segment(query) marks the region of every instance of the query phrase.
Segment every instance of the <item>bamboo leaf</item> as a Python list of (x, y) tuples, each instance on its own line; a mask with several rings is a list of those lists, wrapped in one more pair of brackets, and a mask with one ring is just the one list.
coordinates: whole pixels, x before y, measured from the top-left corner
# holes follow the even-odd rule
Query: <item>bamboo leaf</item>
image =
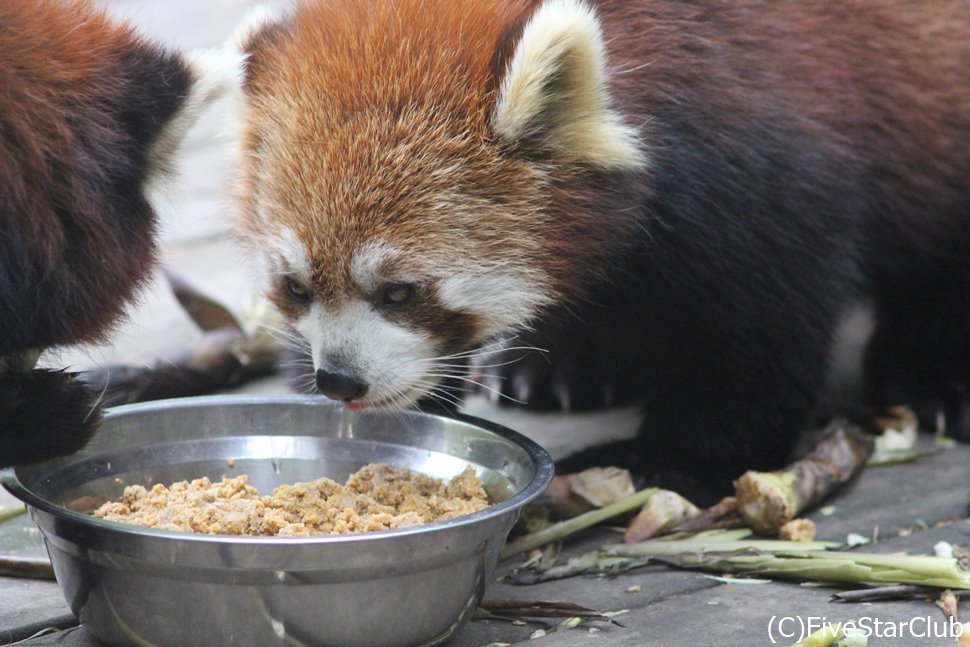
[(839, 624), (832, 625), (827, 623), (824, 627), (796, 643), (791, 647), (831, 647), (838, 640), (842, 637), (842, 632)]

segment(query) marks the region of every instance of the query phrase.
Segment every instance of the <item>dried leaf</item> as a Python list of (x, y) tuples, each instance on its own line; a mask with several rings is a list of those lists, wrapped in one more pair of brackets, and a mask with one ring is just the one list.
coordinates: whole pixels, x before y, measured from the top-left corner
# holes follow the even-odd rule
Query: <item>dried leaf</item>
[(549, 485), (537, 503), (547, 511), (552, 518), (559, 519), (569, 519), (594, 509), (593, 504), (572, 490), (572, 482), (576, 474), (555, 475)]
[(161, 269), (169, 284), (176, 299), (183, 309), (200, 329), (204, 331), (213, 331), (231, 328), (242, 332), (243, 328), (235, 316), (226, 307), (199, 291), (184, 278), (169, 267), (163, 265)]
[(709, 530), (746, 528), (745, 523), (737, 509), (737, 499), (733, 497), (726, 497), (715, 505), (701, 511), (699, 515), (687, 520), (671, 529), (671, 533), (689, 533)]
[(491, 615), (503, 618), (564, 618), (568, 620), (575, 619), (575, 625), (584, 619), (597, 620), (610, 620), (604, 613), (571, 602), (561, 601), (515, 600), (483, 600), (479, 607)]
[(633, 543), (646, 540), (667, 533), (684, 522), (699, 515), (701, 511), (692, 503), (677, 493), (667, 490), (658, 490), (648, 499), (638, 514), (630, 523), (624, 535), (624, 542)]
[(628, 470), (610, 466), (611, 467), (594, 467), (575, 474), (570, 483), (571, 490), (575, 493), (591, 503), (595, 507), (601, 508), (632, 495), (636, 492), (631, 474)]
[(891, 585), (843, 591), (830, 595), (830, 601), (852, 603), (910, 599), (914, 597), (929, 596), (935, 593), (935, 588), (913, 585)]

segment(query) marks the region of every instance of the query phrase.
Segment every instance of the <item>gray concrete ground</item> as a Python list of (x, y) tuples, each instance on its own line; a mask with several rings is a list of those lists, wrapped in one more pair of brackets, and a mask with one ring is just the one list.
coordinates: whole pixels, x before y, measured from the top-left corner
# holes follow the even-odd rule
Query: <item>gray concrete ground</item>
[[(922, 600), (865, 605), (833, 605), (827, 601), (831, 589), (808, 588), (790, 584), (725, 584), (702, 575), (653, 567), (611, 579), (573, 579), (526, 588), (494, 583), (486, 590), (487, 599), (567, 600), (605, 611), (629, 610), (618, 619), (624, 626), (597, 623), (535, 639), (535, 645), (725, 646), (791, 644), (795, 639), (768, 630), (772, 616), (823, 617), (834, 620), (871, 616), (896, 625), (921, 616), (942, 617), (932, 604)], [(814, 515), (823, 539), (843, 540), (849, 531), (882, 538), (876, 550), (928, 552), (940, 537), (965, 544), (970, 540), (970, 527), (967, 517), (966, 487), (970, 484), (970, 448), (958, 447), (921, 463), (867, 471), (861, 480), (834, 502), (834, 513)], [(242, 253), (230, 242), (231, 216), (226, 189), (232, 170), (229, 140), (220, 135), (227, 108), (219, 105), (192, 131), (180, 164), (180, 178), (170, 189), (170, 203), (163, 213), (163, 261), (244, 317), (255, 296)], [(43, 358), (48, 364), (77, 366), (127, 360), (150, 361), (165, 350), (185, 343), (199, 334), (158, 279), (132, 309), (130, 318), (105, 345), (63, 350)], [(205, 47), (223, 42), (253, 3), (249, 0), (113, 0), (111, 10), (127, 16), (160, 40), (179, 47)], [(47, 626), (65, 627), (66, 631), (25, 640), (24, 645), (96, 645), (96, 641), (74, 621), (53, 583), (0, 578), (0, 644), (24, 638)], [(468, 412), (498, 421), (528, 434), (559, 456), (588, 443), (631, 434), (640, 420), (635, 408), (580, 415), (528, 415), (499, 408), (479, 397), (468, 404)], [(450, 644), (469, 647), (497, 642), (526, 643), (539, 625), (522, 626), (497, 621), (473, 621)], [(43, 554), (39, 535), (26, 518), (4, 524), (0, 533), (0, 553)], [(902, 630), (897, 637), (873, 637), (869, 645), (954, 645), (952, 640), (918, 638)], [(566, 548), (570, 555), (618, 538), (613, 530), (605, 528), (587, 533)], [(246, 387), (263, 392), (285, 392), (283, 381), (275, 377)], [(0, 494), (0, 509), (12, 504), (5, 494)], [(512, 565), (502, 564), (500, 575)]]

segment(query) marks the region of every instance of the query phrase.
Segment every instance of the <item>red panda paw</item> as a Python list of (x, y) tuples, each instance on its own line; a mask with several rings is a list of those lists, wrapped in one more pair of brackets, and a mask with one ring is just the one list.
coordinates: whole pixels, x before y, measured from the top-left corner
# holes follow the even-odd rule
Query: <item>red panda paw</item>
[(0, 374), (0, 416), (4, 422), (0, 430), (0, 467), (38, 462), (77, 451), (85, 445), (100, 426), (101, 412), (98, 393), (93, 392), (67, 372), (40, 369), (22, 372), (8, 371)]
[(959, 268), (955, 268), (909, 294), (877, 304), (875, 311), (876, 324), (864, 356), (864, 399), (868, 405), (876, 407), (906, 405), (916, 413), (921, 429), (935, 429), (963, 442), (970, 442), (970, 327), (970, 308), (966, 296), (970, 283), (970, 276)]
[(665, 460), (655, 460), (648, 443), (640, 436), (588, 447), (556, 461), (556, 473), (561, 474), (577, 473), (590, 468), (611, 465), (629, 470), (632, 474), (637, 488), (659, 487), (677, 492), (697, 505), (706, 506), (711, 505), (733, 492), (732, 486), (733, 476), (713, 470), (697, 470), (687, 461), (674, 465), (668, 456)]
[(970, 442), (970, 384), (962, 383), (954, 383), (941, 390), (941, 394), (934, 398), (913, 398), (908, 405), (916, 414), (920, 428), (939, 431), (961, 442)]
[(943, 408), (944, 422), (946, 426), (945, 430), (948, 435), (962, 442), (970, 442), (970, 384), (963, 383), (952, 387)]

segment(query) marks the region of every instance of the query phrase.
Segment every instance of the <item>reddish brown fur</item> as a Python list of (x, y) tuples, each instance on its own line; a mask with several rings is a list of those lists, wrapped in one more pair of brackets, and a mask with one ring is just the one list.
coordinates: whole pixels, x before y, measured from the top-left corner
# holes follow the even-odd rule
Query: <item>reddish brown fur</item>
[[(970, 152), (965, 136), (970, 113), (970, 84), (966, 73), (970, 62), (970, 5), (959, 0), (912, 4), (893, 0), (805, 3), (797, 0), (730, 2), (638, 2), (603, 0), (594, 3), (602, 17), (613, 70), (614, 95), (628, 113), (636, 114), (653, 109), (643, 127), (648, 145), (667, 124), (657, 110), (679, 107), (697, 123), (707, 118), (725, 128), (795, 131), (825, 150), (843, 156), (852, 153), (846, 173), (874, 175), (903, 183), (893, 185), (892, 200), (911, 204), (927, 200), (942, 187), (966, 186)], [(935, 225), (927, 220), (925, 233), (908, 228), (902, 238), (933, 233)]]
[[(365, 243), (384, 240), (408, 250), (404, 262), (428, 278), (446, 277), (473, 262), (530, 266), (539, 257), (555, 281), (550, 290), (573, 297), (579, 290), (579, 276), (593, 276), (616, 245), (617, 231), (630, 228), (629, 221), (607, 218), (592, 220), (577, 210), (587, 201), (589, 173), (544, 154), (535, 159), (521, 160), (489, 133), (489, 122), (499, 78), (523, 23), (535, 2), (528, 0), (465, 3), (397, 0), (390, 2), (302, 2), (283, 24), (257, 37), (247, 74), (250, 105), (244, 148), (249, 161), (240, 190), (245, 238), (265, 242), (281, 225), (294, 230), (308, 249), (319, 296), (332, 301), (355, 293), (349, 276), (351, 255)], [(548, 194), (563, 194), (564, 214), (547, 208)], [(427, 329), (440, 329), (445, 322), (435, 319)]]
[[(0, 177), (4, 178), (4, 197), (12, 202), (4, 211), (18, 211), (20, 228), (26, 241), (39, 243), (38, 250), (49, 265), (55, 266), (66, 252), (68, 232), (50, 220), (52, 205), (73, 203), (75, 199), (82, 204), (99, 201), (79, 179), (95, 169), (85, 169), (76, 152), (91, 144), (109, 149), (118, 145), (120, 136), (107, 116), (89, 110), (91, 142), (80, 142), (64, 120), (73, 110), (85, 107), (105, 94), (118, 95), (120, 82), (114, 72), (120, 58), (136, 38), (130, 28), (114, 24), (105, 16), (79, 4), (72, 6), (53, 1), (11, 0), (0, 6), (0, 18), (4, 27), (0, 32), (0, 54), (4, 55), (0, 69), (0, 108), (5, 136), (0, 142)], [(104, 225), (93, 214), (85, 213), (80, 226), (104, 230)], [(65, 187), (49, 186), (52, 173), (68, 179)], [(50, 189), (56, 192), (50, 202), (36, 199)]]
[[(30, 322), (34, 329), (0, 340), (0, 352), (27, 345), (39, 347), (96, 340), (121, 313), (124, 304), (145, 277), (154, 259), (154, 219), (140, 192), (149, 141), (173, 109), (170, 93), (185, 85), (185, 69), (171, 57), (145, 42), (127, 25), (118, 23), (85, 3), (48, 0), (8, 0), (0, 5), (0, 196), (0, 219), (10, 248), (3, 253), (19, 274), (35, 289), (27, 312), (21, 302), (28, 296), (4, 283), (0, 303)], [(152, 65), (168, 65), (155, 82), (168, 81), (173, 87), (157, 97), (145, 96)]]
[(49, 347), (101, 339), (147, 276), (155, 257), (155, 215), (144, 193), (144, 186), (166, 161), (152, 146), (190, 93), (190, 71), (182, 59), (141, 39), (130, 27), (117, 23), (84, 2), (71, 0), (3, 0), (0, 4), (0, 466), (36, 461), (80, 449), (99, 424), (98, 395), (66, 373), (32, 368), (37, 352)]

